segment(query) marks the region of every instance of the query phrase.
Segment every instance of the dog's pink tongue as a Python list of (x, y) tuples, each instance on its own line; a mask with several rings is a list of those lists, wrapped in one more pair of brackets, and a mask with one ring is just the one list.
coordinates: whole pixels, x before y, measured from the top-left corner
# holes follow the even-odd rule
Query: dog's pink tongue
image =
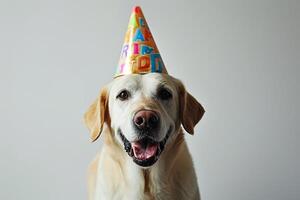
[(143, 149), (142, 145), (138, 142), (133, 142), (132, 145), (133, 150), (134, 154), (134, 156), (140, 160), (145, 160), (155, 155), (157, 151), (158, 145), (159, 144), (148, 144), (145, 149), (144, 147)]

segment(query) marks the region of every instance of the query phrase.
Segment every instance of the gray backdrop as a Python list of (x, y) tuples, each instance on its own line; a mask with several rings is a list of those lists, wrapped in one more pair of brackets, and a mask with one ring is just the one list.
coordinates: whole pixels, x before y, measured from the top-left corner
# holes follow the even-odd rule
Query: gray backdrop
[(298, 200), (300, 196), (299, 128), (300, 96), (299, 78), (300, 56), (300, 1), (268, 1), (264, 0), (246, 1), (156, 1), (116, 0), (112, 1), (84, 0), (0, 0), (0, 90), (1, 97), (0, 110), (0, 200), (26, 199), (31, 200), (57, 200), (86, 199), (86, 167), (101, 146), (101, 139), (95, 143), (90, 143), (88, 132), (82, 122), (82, 116), (89, 105), (95, 98), (100, 88), (112, 79), (118, 60), (132, 5), (141, 5), (169, 73), (182, 80), (191, 93), (203, 104), (207, 111), (204, 118), (198, 125), (194, 136), (185, 135), (194, 159), (203, 200)]

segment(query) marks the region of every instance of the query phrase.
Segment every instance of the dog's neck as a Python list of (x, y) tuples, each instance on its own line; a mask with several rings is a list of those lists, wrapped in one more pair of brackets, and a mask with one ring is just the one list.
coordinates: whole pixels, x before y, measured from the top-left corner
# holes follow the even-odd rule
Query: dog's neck
[(134, 191), (140, 191), (140, 195), (144, 195), (144, 199), (155, 199), (162, 189), (166, 190), (166, 184), (171, 178), (177, 178), (169, 174), (174, 174), (174, 170), (178, 169), (179, 163), (176, 162), (178, 157), (181, 155), (180, 153), (186, 147), (182, 130), (180, 127), (177, 132), (173, 136), (169, 138), (168, 144), (165, 148), (158, 161), (152, 166), (148, 168), (143, 168), (134, 163), (131, 157), (129, 157), (125, 151), (121, 146), (116, 143), (113, 137), (113, 132), (106, 132), (104, 147), (104, 151), (108, 152), (111, 161), (114, 166), (118, 166), (119, 169), (115, 172), (113, 172), (115, 177), (116, 175), (120, 176), (116, 179), (125, 179), (122, 182), (128, 183), (127, 187), (134, 187)]

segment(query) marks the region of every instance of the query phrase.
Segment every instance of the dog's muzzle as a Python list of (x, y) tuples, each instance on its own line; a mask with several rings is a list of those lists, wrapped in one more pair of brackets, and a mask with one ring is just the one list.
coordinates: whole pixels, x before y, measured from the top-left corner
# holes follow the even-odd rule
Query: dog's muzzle
[(144, 167), (148, 167), (154, 164), (158, 159), (160, 155), (163, 151), (166, 143), (169, 137), (171, 132), (171, 128), (170, 128), (167, 133), (165, 137), (162, 141), (158, 142), (147, 136), (144, 137), (138, 140), (131, 142), (128, 141), (119, 128), (118, 133), (119, 134), (124, 145), (124, 148), (130, 157), (132, 157), (134, 162), (140, 166)]

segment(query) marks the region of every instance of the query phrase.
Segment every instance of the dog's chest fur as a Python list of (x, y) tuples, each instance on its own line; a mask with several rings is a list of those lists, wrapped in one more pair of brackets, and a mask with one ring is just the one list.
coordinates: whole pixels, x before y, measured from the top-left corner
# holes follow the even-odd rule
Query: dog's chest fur
[[(146, 170), (139, 167), (125, 154), (120, 154), (120, 152), (115, 152), (109, 147), (104, 147), (101, 153), (98, 163), (97, 176), (95, 188), (95, 195), (93, 200), (164, 200), (180, 200), (199, 199), (199, 194), (194, 170), (192, 166), (192, 162), (184, 141), (177, 150), (177, 152), (168, 152), (176, 154), (172, 156), (165, 154), (163, 156), (156, 164), (149, 169)], [(170, 157), (175, 158), (170, 160)]]
[[(138, 168), (131, 160), (125, 160), (126, 165), (122, 166), (124, 163), (117, 163), (117, 162), (109, 167), (107, 163), (100, 163), (98, 170), (98, 178), (96, 186), (96, 191), (95, 200), (107, 199), (126, 200), (152, 200), (167, 199), (168, 188), (163, 177), (164, 176), (159, 176), (160, 172), (156, 169), (152, 169), (151, 171)], [(110, 170), (102, 170), (105, 169), (110, 168)], [(116, 161), (111, 160), (112, 163)]]

